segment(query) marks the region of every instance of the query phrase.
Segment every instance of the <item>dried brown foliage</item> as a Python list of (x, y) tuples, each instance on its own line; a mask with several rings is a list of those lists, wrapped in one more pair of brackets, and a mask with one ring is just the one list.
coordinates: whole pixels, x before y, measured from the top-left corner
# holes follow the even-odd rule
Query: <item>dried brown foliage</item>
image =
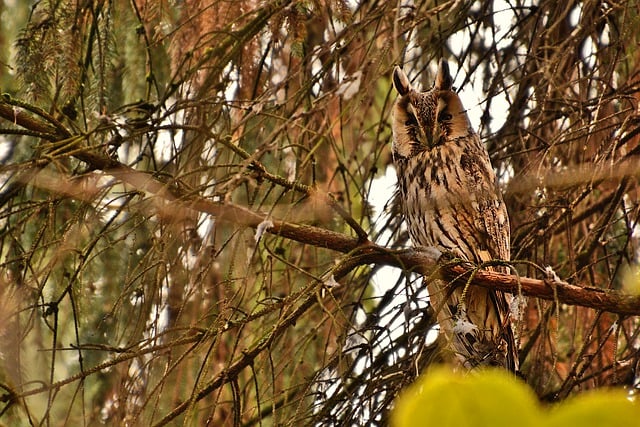
[[(639, 12), (634, 2), (443, 2), (314, 0), (310, 1), (39, 1), (33, 7), (3, 4), (3, 22), (2, 47), (15, 46), (13, 58), (0, 57), (0, 134), (3, 184), (0, 188), (0, 387), (2, 423), (15, 424), (205, 425), (385, 424), (387, 409), (398, 391), (439, 356), (426, 337), (434, 324), (421, 281), (412, 272), (430, 275), (438, 253), (400, 250), (407, 242), (389, 189), (373, 185), (389, 164), (390, 71), (399, 63), (418, 86), (428, 87), (436, 59), (448, 58), (463, 95), (476, 94), (481, 102), (464, 101), (489, 149), (502, 184), (512, 223), (513, 272), (529, 279), (476, 273), (473, 283), (531, 295), (521, 326), (523, 374), (542, 399), (562, 399), (583, 389), (633, 384), (638, 356), (637, 297), (625, 295), (638, 284), (638, 94), (640, 89)], [(370, 203), (382, 193), (389, 199), (387, 216), (378, 217)], [(440, 271), (453, 281), (465, 268), (443, 260)], [(400, 276), (377, 276), (384, 286), (373, 286), (374, 276), (384, 266), (394, 266)]]

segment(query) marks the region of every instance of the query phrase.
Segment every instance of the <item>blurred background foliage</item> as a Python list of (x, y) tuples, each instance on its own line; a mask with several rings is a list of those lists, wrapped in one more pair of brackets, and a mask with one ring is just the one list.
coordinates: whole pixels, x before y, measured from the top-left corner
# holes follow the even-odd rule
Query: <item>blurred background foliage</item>
[[(0, 421), (6, 425), (309, 425), (386, 425), (391, 400), (438, 356), (431, 338), (434, 325), (422, 282), (412, 274), (374, 265), (339, 270), (342, 254), (332, 249), (338, 236), (367, 238), (391, 249), (408, 245), (393, 195), (393, 171), (390, 165), (390, 109), (395, 97), (388, 78), (394, 65), (400, 64), (418, 87), (430, 88), (437, 59), (448, 58), (472, 119), (489, 148), (511, 216), (513, 264), (520, 274), (542, 278), (548, 265), (565, 281), (587, 287), (619, 290), (637, 281), (640, 52), (638, 45), (640, 22), (637, 2), (583, 1), (551, 2), (532, 1), (180, 0), (0, 1), (0, 154), (2, 179), (0, 189)], [(638, 319), (531, 298), (519, 324), (523, 375), (540, 399), (554, 402), (584, 389), (635, 384), (638, 350)], [(294, 224), (300, 239), (270, 232), (273, 218)], [(260, 213), (263, 222), (250, 224), (228, 206)], [(200, 206), (199, 199), (220, 207), (219, 216)], [(316, 235), (307, 226), (337, 233)]]
[[(418, 425), (424, 420), (437, 419), (440, 426), (447, 427), (467, 426), (476, 427), (491, 425), (498, 427), (514, 425), (514, 420), (523, 427), (557, 427), (569, 425), (578, 425), (594, 427), (605, 425), (627, 425), (629, 420), (637, 418), (640, 414), (640, 407), (621, 390), (603, 389), (589, 391), (565, 400), (553, 406), (543, 406), (539, 404), (534, 393), (524, 383), (502, 370), (485, 369), (473, 375), (462, 375), (440, 367), (430, 369), (413, 384), (401, 393), (392, 412), (392, 427), (408, 427)], [(484, 395), (484, 399), (478, 399), (478, 395)]]

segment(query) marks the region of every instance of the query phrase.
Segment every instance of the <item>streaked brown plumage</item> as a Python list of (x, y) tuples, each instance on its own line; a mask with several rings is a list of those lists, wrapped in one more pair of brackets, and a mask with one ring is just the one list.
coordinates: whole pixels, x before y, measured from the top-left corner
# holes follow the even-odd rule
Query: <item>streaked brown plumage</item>
[[(433, 89), (423, 92), (414, 90), (405, 74), (398, 67), (394, 70), (393, 83), (399, 94), (393, 110), (393, 157), (396, 168), (404, 215), (413, 244), (417, 246), (433, 246), (444, 252), (453, 252), (456, 256), (479, 264), (493, 259), (510, 260), (510, 232), (507, 211), (501, 195), (496, 186), (496, 179), (488, 154), (477, 133), (473, 130), (459, 97), (452, 89), (452, 81), (446, 61), (441, 60)], [(434, 280), (427, 284), (432, 304), (438, 310), (438, 322), (456, 362), (470, 368), (480, 365), (499, 365), (513, 371), (518, 369), (517, 350), (510, 324), (507, 300), (504, 294), (475, 286), (468, 287), (464, 296), (461, 287), (453, 290), (442, 280)]]

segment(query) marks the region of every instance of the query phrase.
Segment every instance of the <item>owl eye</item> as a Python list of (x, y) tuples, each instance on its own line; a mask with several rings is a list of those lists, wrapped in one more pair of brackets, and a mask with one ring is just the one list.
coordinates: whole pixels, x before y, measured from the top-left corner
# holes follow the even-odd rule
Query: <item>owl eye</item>
[(452, 115), (446, 111), (442, 111), (438, 116), (438, 122), (449, 121), (452, 119)]

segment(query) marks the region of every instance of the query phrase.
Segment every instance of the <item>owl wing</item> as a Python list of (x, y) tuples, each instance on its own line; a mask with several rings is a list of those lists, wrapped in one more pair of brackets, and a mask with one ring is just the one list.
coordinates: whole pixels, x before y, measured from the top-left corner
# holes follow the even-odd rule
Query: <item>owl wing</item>
[(488, 261), (492, 259), (498, 259), (508, 261), (510, 260), (510, 232), (509, 221), (506, 207), (504, 202), (498, 194), (497, 197), (484, 202), (480, 217), (481, 224), (479, 224), (481, 230), (485, 236), (486, 247), (488, 254), (480, 257), (481, 261)]
[(489, 157), (476, 134), (469, 137), (472, 139), (468, 145), (469, 149), (460, 157), (460, 165), (465, 172), (469, 183), (475, 184), (472, 192), (471, 201), (476, 210), (474, 223), (475, 233), (479, 238), (481, 245), (474, 257), (477, 262), (485, 262), (493, 259), (510, 260), (510, 230), (507, 210), (496, 183), (496, 178)]
[[(476, 184), (475, 199), (478, 204), (475, 220), (475, 227), (481, 246), (474, 255), (477, 262), (485, 262), (498, 259), (506, 261), (510, 260), (510, 233), (509, 220), (506, 206), (496, 185), (496, 179), (487, 153), (482, 146), (482, 151), (474, 154), (472, 163), (463, 166), (467, 174), (471, 175)], [(478, 323), (482, 318), (485, 327), (492, 329), (494, 337), (500, 336), (504, 340), (503, 347), (499, 345), (499, 352), (503, 355), (496, 358), (505, 357), (505, 366), (512, 370), (519, 369), (517, 346), (510, 324), (509, 303), (512, 296), (499, 292), (481, 288), (469, 290), (474, 295), (469, 295), (469, 317)], [(507, 269), (494, 266), (491, 270), (507, 273)], [(493, 311), (487, 307), (494, 307)]]

